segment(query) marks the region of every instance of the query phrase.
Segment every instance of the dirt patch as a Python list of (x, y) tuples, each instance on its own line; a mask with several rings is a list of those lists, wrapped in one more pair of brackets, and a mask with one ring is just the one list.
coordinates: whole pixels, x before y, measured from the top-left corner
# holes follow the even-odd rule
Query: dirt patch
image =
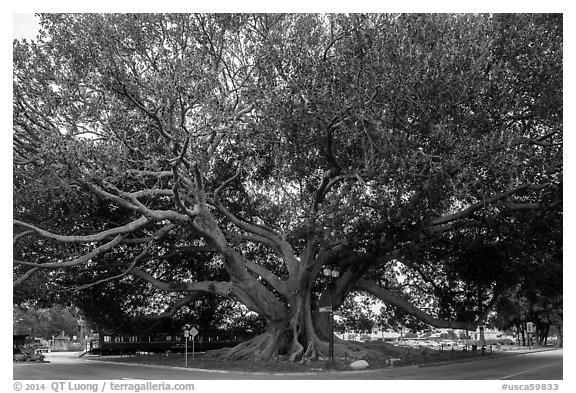
[[(193, 359), (189, 353), (187, 364), (187, 368), (193, 368), (213, 370), (221, 370), (241, 372), (269, 372), (273, 373), (300, 372), (310, 372), (327, 370), (327, 361), (310, 362), (304, 363), (287, 361), (280, 358), (268, 361), (222, 360), (203, 354), (196, 354)], [(185, 359), (184, 354), (178, 353), (172, 353), (168, 354), (145, 354), (126, 356), (98, 356), (90, 357), (90, 359), (117, 362), (140, 364), (169, 366), (174, 367), (185, 367)], [(341, 370), (349, 369), (345, 364), (337, 364), (336, 367)]]

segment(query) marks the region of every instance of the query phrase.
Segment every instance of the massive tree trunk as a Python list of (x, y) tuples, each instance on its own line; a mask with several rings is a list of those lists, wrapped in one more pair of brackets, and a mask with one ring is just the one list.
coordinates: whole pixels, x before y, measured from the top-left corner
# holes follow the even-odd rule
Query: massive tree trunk
[[(322, 264), (307, 264), (308, 268), (301, 269), (288, 282), (288, 307), (283, 310), (285, 317), (275, 321), (267, 317), (268, 325), (266, 332), (248, 341), (230, 349), (214, 351), (213, 355), (221, 356), (227, 359), (236, 359), (265, 360), (275, 357), (279, 357), (289, 361), (299, 361), (303, 362), (312, 360), (329, 359), (329, 331), (326, 327), (330, 317), (330, 313), (318, 313), (318, 306), (313, 312), (312, 293), (314, 278), (318, 273)], [(363, 359), (372, 355), (376, 356), (379, 354), (367, 350), (362, 346), (356, 343), (349, 343), (342, 340), (336, 339), (334, 345), (334, 354), (335, 358)], [(326, 291), (319, 301), (319, 305), (326, 304)], [(341, 304), (346, 292), (340, 292), (342, 297), (337, 304)]]
[(212, 353), (227, 359), (267, 360), (276, 357), (281, 357), (291, 361), (313, 359), (327, 355), (327, 348), (326, 343), (321, 341), (317, 336), (312, 322), (310, 302), (311, 290), (309, 285), (294, 291), (289, 300), (289, 307), (284, 309), (284, 318), (273, 320), (267, 317), (268, 326), (266, 332), (233, 348), (215, 351)]

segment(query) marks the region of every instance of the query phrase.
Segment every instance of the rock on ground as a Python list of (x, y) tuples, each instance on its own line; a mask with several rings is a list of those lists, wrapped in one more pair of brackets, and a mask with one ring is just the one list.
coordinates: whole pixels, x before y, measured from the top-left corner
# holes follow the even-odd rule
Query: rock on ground
[(349, 365), (353, 370), (361, 370), (369, 367), (369, 363), (365, 360), (359, 360), (354, 362)]

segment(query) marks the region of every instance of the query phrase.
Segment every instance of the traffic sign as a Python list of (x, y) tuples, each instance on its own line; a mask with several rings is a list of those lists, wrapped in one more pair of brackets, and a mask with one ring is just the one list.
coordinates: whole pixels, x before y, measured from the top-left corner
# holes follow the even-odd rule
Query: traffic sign
[(199, 333), (198, 330), (194, 327), (192, 327), (189, 332), (190, 336), (193, 338)]

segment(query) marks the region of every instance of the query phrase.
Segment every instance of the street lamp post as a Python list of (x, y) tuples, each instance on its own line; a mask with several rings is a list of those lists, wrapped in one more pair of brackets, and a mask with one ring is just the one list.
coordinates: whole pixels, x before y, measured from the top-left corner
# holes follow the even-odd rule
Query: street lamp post
[(190, 335), (190, 331), (191, 325), (187, 324), (184, 327), (185, 347), (185, 366), (187, 369), (188, 365), (188, 339)]
[(334, 317), (333, 319), (334, 311), (334, 296), (335, 282), (339, 275), (338, 271), (325, 268), (323, 271), (324, 276), (328, 279), (328, 288), (330, 292), (330, 326), (329, 349), (329, 354), (328, 369), (335, 364), (334, 359)]

